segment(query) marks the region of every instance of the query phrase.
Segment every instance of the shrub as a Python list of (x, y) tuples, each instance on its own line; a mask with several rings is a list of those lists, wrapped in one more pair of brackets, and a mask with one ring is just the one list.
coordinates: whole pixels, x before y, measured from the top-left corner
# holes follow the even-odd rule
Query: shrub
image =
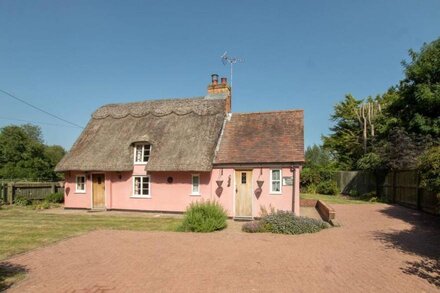
[(317, 185), (313, 183), (313, 184), (308, 185), (305, 189), (305, 192), (311, 194), (316, 194), (317, 192)]
[(62, 193), (52, 193), (54, 194), (50, 194), (45, 198), (45, 202), (46, 201), (50, 203), (63, 203), (64, 201), (64, 194)]
[(440, 146), (436, 146), (429, 149), (420, 157), (419, 162), (419, 167), (421, 178), (421, 186), (427, 188), (435, 193), (440, 197)]
[(274, 233), (285, 234), (294, 234), (313, 233), (329, 227), (329, 224), (321, 220), (304, 217), (299, 217), (295, 215), (291, 212), (283, 211), (279, 211), (269, 215), (261, 219), (261, 227), (260, 231), (265, 231)]
[(321, 181), (317, 186), (317, 192), (322, 194), (331, 195), (336, 195), (339, 193), (339, 189), (337, 186), (336, 182), (331, 180)]
[(40, 210), (52, 208), (51, 203), (50, 203), (45, 200), (41, 201), (33, 201), (32, 204), (32, 209), (36, 210)]
[(264, 232), (264, 230), (262, 226), (261, 221), (250, 221), (252, 222), (248, 222), (242, 225), (242, 231), (249, 233), (253, 233)]
[(18, 206), (27, 206), (31, 204), (31, 201), (28, 199), (22, 196), (17, 196), (14, 201), (14, 204)]
[(181, 231), (202, 232), (212, 232), (218, 230), (224, 229), (227, 225), (227, 216), (226, 212), (221, 205), (214, 201), (208, 201), (204, 202), (199, 202), (191, 203), (187, 210), (186, 210), (182, 225), (177, 229)]
[(270, 203), (269, 206), (269, 212), (266, 207), (267, 206), (260, 206), (260, 216), (263, 217), (269, 215), (267, 214), (275, 213), (276, 211), (276, 210)]

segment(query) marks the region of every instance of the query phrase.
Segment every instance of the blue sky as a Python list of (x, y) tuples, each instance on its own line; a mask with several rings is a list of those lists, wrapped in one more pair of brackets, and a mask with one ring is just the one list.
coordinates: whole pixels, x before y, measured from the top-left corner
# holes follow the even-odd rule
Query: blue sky
[[(320, 143), (320, 136), (329, 132), (331, 108), (348, 92), (359, 98), (381, 93), (403, 77), (401, 61), (406, 58), (408, 49), (419, 49), (423, 43), (432, 41), (440, 36), (440, 1), (432, 0), (312, 1), (122, 1), (76, 1), (0, 0), (0, 89), (9, 91), (35, 105), (78, 124), (85, 126), (92, 112), (102, 104), (160, 98), (201, 96), (205, 94), (211, 73), (229, 76), (229, 69), (222, 64), (219, 57), (226, 49), (231, 55), (245, 58), (245, 63), (237, 65), (234, 76), (233, 112), (249, 112), (300, 108), (305, 110), (305, 145)], [(46, 142), (70, 148), (82, 130), (77, 128), (56, 126), (62, 123), (0, 93), (0, 127), (17, 122), (10, 119), (44, 122), (51, 125), (41, 125)]]

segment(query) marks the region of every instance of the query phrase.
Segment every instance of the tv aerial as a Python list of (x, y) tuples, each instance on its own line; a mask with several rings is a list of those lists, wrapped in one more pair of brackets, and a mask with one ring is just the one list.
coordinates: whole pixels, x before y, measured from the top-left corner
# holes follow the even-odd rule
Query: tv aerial
[(244, 61), (244, 59), (233, 57), (227, 55), (227, 51), (225, 51), (221, 57), (222, 63), (225, 65), (229, 64), (230, 66), (230, 84), (232, 88), (233, 76), (233, 65), (237, 63), (243, 63)]

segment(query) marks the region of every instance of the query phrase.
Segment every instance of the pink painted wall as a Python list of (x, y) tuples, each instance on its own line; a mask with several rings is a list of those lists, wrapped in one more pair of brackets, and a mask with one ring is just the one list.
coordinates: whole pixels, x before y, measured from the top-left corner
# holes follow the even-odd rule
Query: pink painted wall
[[(134, 198), (132, 195), (132, 174), (129, 172), (123, 172), (120, 180), (116, 173), (111, 174), (112, 178), (112, 198), (111, 205), (107, 208), (120, 209), (149, 210), (152, 211), (184, 211), (189, 204), (194, 201), (211, 199), (210, 173), (173, 172), (155, 172), (150, 175), (150, 194), (151, 198)], [(200, 174), (200, 195), (192, 195), (192, 174)], [(167, 177), (172, 177), (174, 182), (170, 184), (167, 182)], [(145, 171), (143, 174), (136, 173), (135, 175), (145, 175)]]
[(78, 172), (70, 172), (65, 174), (65, 191), (64, 195), (65, 201), (65, 207), (74, 208), (91, 208), (91, 187), (92, 189), (91, 181), (86, 178), (86, 193), (80, 193), (76, 192), (76, 175), (85, 175), (84, 173)]
[[(211, 173), (179, 172), (150, 172), (150, 192), (151, 198), (133, 198), (133, 175), (145, 175), (144, 166), (135, 165), (133, 172), (105, 172), (106, 202), (107, 209), (121, 209), (155, 211), (166, 211), (183, 212), (191, 202), (201, 200), (216, 200), (225, 208), (229, 216), (234, 216), (235, 169), (222, 169), (214, 169)], [(297, 214), (299, 214), (299, 186), (281, 186), (282, 194), (270, 194), (270, 168), (253, 168), (252, 184), (252, 208), (254, 217), (260, 216), (261, 207), (265, 207), (269, 212), (271, 207), (280, 210), (294, 210), (293, 189), (298, 193), (297, 203), (298, 207)], [(65, 206), (69, 208), (91, 208), (91, 175), (86, 176), (86, 193), (75, 193), (75, 176), (84, 173), (72, 172), (69, 177), (66, 173)], [(200, 196), (191, 195), (192, 189), (192, 174), (200, 174)], [(299, 168), (297, 176), (288, 168), (282, 168), (282, 176), (296, 176), (294, 182), (299, 182)], [(257, 187), (257, 180), (264, 180), (261, 194), (257, 197), (255, 193)], [(216, 180), (223, 180), (221, 193), (218, 187)], [(167, 183), (167, 177), (173, 177), (173, 183)]]

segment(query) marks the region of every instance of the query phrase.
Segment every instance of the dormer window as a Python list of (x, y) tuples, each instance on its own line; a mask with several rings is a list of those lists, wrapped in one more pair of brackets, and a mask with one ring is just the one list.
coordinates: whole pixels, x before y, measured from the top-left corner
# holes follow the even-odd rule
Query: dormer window
[(150, 155), (151, 150), (151, 146), (150, 144), (142, 143), (136, 143), (134, 149), (134, 163), (137, 164), (145, 164), (148, 162)]

